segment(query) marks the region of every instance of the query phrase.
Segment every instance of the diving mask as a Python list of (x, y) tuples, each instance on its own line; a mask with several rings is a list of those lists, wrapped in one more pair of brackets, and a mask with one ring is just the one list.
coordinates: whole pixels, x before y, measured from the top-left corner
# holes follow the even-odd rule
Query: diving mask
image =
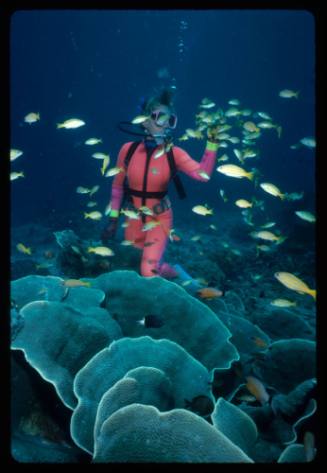
[(175, 129), (177, 124), (177, 117), (175, 114), (171, 113), (172, 114), (163, 112), (165, 111), (159, 110), (154, 110), (151, 114), (150, 116), (152, 120), (154, 120), (155, 124), (160, 127), (167, 125), (172, 129)]

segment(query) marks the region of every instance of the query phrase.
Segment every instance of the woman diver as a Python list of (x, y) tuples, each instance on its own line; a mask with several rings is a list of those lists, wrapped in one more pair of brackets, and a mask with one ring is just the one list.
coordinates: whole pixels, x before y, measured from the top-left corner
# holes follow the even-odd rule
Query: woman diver
[(132, 218), (126, 216), (125, 239), (131, 241), (133, 246), (142, 250), (140, 272), (142, 276), (149, 277), (157, 275), (170, 279), (178, 275), (173, 267), (162, 260), (173, 225), (173, 213), (167, 191), (170, 178), (174, 178), (181, 199), (185, 196), (176, 172), (180, 171), (197, 180), (206, 182), (211, 175), (215, 164), (218, 142), (212, 135), (208, 128), (208, 138), (202, 159), (198, 162), (194, 160), (181, 148), (173, 145), (171, 141), (171, 134), (177, 123), (177, 117), (174, 110), (172, 98), (173, 94), (173, 89), (165, 89), (144, 102), (142, 106), (142, 112), (147, 118), (141, 125), (144, 129), (143, 140), (138, 142), (128, 142), (123, 145), (119, 152), (116, 166), (121, 168), (121, 172), (117, 174), (113, 180), (110, 203), (109, 221), (101, 236), (103, 243), (114, 237), (118, 224), (118, 219), (123, 202), (123, 196), (127, 196), (128, 204), (122, 212), (134, 211)]

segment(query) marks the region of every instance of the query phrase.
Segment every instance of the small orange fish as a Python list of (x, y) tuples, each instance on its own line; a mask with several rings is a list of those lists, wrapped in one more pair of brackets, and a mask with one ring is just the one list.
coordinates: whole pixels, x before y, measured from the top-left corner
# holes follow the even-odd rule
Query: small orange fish
[(268, 402), (270, 397), (265, 388), (265, 387), (262, 382), (258, 379), (252, 376), (246, 376), (246, 387), (253, 396), (263, 405)]
[(204, 299), (212, 299), (223, 296), (223, 291), (210, 287), (207, 287), (197, 290), (197, 294), (200, 295), (198, 296)]
[(68, 279), (64, 281), (63, 282), (62, 284), (66, 287), (70, 287), (68, 288), (75, 287), (80, 287), (84, 286), (87, 287), (91, 286), (91, 284), (90, 282), (82, 281), (78, 279)]
[(181, 241), (181, 239), (177, 234), (173, 234), (171, 237), (172, 240), (175, 241)]
[(268, 347), (269, 346), (267, 342), (266, 342), (261, 338), (257, 336), (252, 336), (251, 338), (256, 346), (259, 348), (263, 348), (264, 349)]

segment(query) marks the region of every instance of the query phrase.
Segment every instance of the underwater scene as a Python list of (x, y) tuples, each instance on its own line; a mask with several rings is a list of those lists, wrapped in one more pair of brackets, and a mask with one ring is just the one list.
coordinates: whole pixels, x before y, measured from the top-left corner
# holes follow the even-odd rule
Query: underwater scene
[(10, 254), (11, 458), (20, 463), (195, 463), (303, 463), (317, 460), (316, 270), (315, 63), (315, 18), (309, 11), (268, 9), (56, 10), (17, 10), (10, 18), (10, 193), (11, 209)]

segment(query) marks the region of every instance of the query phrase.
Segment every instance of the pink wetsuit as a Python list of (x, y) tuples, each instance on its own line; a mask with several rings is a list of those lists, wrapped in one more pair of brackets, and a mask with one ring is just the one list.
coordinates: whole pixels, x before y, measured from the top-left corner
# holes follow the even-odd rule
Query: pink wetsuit
[[(160, 269), (163, 265), (161, 261), (173, 223), (173, 209), (169, 208), (158, 215), (143, 217), (143, 222), (140, 216), (137, 220), (126, 217), (125, 239), (132, 241), (135, 247), (143, 250), (142, 254), (140, 271), (142, 276), (149, 277), (160, 273)], [(154, 157), (159, 148), (157, 146), (152, 152), (149, 164), (146, 184), (144, 180), (147, 157), (145, 145), (142, 141), (132, 156), (127, 171), (128, 184), (131, 189), (142, 191), (145, 187), (147, 192), (158, 192), (167, 190), (170, 177), (170, 169), (167, 157), (164, 153), (159, 159)], [(200, 162), (193, 160), (181, 147), (173, 146), (173, 152), (177, 171), (183, 172), (192, 178), (200, 181), (207, 182), (206, 178), (201, 176), (199, 172), (203, 171), (211, 176), (215, 162), (217, 145), (208, 142), (204, 154)], [(127, 152), (133, 142), (128, 142), (123, 145), (119, 153), (116, 166), (120, 167), (125, 170), (116, 175), (112, 184), (111, 203), (111, 210), (120, 211), (124, 191), (123, 184), (126, 173), (124, 162)], [(132, 195), (132, 203), (136, 209), (144, 205), (150, 209), (160, 202), (160, 198), (146, 198), (146, 202), (142, 205), (142, 198)], [(148, 231), (141, 231), (144, 225), (154, 220), (161, 223)]]

